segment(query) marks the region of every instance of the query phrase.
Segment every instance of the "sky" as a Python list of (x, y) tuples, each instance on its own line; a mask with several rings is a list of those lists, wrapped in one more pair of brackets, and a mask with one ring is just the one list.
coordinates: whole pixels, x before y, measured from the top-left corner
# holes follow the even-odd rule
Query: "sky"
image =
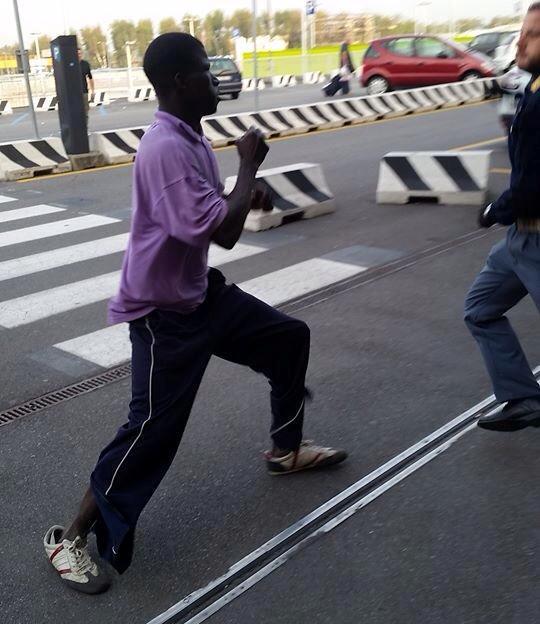
[[(114, 19), (127, 19), (136, 20), (149, 17), (157, 24), (161, 18), (171, 15), (180, 18), (183, 13), (189, 12), (191, 3), (181, 3), (177, 0), (154, 0), (150, 3), (130, 0), (40, 0), (18, 0), (26, 48), (30, 44), (25, 40), (34, 32), (44, 33), (54, 36), (64, 33), (65, 26), (77, 29), (86, 25), (100, 24), (105, 27)], [(469, 0), (431, 0), (431, 7), (419, 11), (430, 11), (434, 21), (443, 21), (451, 19), (452, 5), (455, 18), (474, 16), (488, 18), (497, 15), (506, 15), (514, 13), (515, 0), (477, 0), (473, 3)], [(413, 16), (417, 0), (318, 0), (318, 6), (328, 12), (375, 12), (381, 14), (399, 14)], [(0, 45), (13, 42), (17, 39), (13, 7), (13, 0), (0, 0), (1, 13), (0, 28)], [(304, 0), (258, 0), (259, 11), (265, 11), (269, 2), (274, 10), (301, 8)], [(196, 4), (198, 13), (202, 15), (216, 9), (223, 9), (224, 3), (216, 0), (198, 0)], [(238, 8), (251, 8), (252, 0), (228, 0), (226, 12), (231, 13)], [(527, 5), (527, 0), (523, 0), (523, 4)]]

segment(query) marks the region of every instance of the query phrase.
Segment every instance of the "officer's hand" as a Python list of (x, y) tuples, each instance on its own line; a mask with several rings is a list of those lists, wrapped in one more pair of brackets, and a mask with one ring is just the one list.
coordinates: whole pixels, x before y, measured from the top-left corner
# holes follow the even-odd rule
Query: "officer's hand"
[(494, 220), (492, 213), (492, 206), (490, 203), (487, 207), (483, 207), (480, 211), (478, 215), (478, 224), (480, 228), (489, 228), (496, 224), (496, 220)]

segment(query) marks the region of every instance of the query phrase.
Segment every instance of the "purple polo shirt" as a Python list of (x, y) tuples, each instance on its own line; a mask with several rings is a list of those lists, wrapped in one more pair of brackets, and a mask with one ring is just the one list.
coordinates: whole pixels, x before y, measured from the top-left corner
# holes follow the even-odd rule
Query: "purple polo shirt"
[(185, 314), (192, 312), (203, 302), (207, 290), (208, 250), (212, 235), (227, 214), (227, 204), (222, 195), (223, 190), (215, 157), (208, 141), (179, 119), (165, 112), (158, 111), (152, 124), (142, 138), (135, 162), (133, 185), (133, 209), (130, 239), (124, 258), (119, 292), (110, 300), (108, 319), (111, 324), (131, 321), (146, 315), (157, 308), (175, 311)]

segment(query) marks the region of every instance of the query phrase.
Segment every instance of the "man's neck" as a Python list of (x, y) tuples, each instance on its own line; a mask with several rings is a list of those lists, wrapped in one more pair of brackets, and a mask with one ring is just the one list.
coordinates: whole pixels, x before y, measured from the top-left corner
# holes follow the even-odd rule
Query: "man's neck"
[(193, 114), (189, 114), (185, 111), (179, 109), (175, 107), (169, 106), (166, 104), (160, 103), (159, 108), (160, 111), (165, 112), (176, 117), (188, 125), (196, 132), (202, 135), (201, 117)]

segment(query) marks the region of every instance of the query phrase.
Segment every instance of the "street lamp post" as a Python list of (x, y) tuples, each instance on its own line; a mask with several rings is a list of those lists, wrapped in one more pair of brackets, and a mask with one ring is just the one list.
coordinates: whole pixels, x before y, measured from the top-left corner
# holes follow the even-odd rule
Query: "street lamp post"
[(259, 101), (258, 78), (258, 70), (257, 47), (257, 0), (252, 0), (252, 26), (253, 48), (253, 69), (255, 89), (254, 90), (254, 100), (255, 110), (258, 111), (259, 109)]
[(21, 52), (21, 58), (25, 79), (27, 97), (32, 118), (35, 135), (38, 140), (40, 136), (34, 107), (30, 82), (29, 75), (28, 59), (25, 53), (24, 41), (23, 37), (17, 0), (13, 0), (14, 13), (18, 35), (20, 52)]
[(131, 45), (135, 45), (136, 41), (125, 41), (126, 57), (127, 64), (128, 80), (128, 96), (129, 98), (133, 89), (132, 70), (132, 66)]

